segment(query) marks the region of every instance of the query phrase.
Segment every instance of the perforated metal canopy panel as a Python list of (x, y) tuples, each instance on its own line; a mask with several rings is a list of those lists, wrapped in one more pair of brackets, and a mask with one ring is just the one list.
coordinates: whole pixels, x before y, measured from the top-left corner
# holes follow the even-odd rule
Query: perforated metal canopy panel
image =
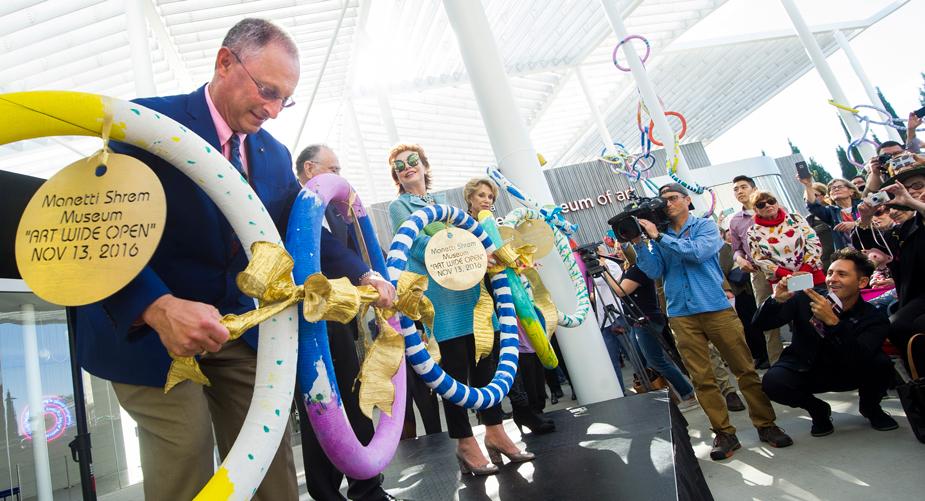
[[(47, 89), (87, 91), (127, 99), (135, 97), (137, 64), (150, 64), (156, 94), (165, 95), (188, 92), (209, 81), (222, 37), (233, 23), (247, 16), (269, 18), (289, 30), (299, 46), (302, 77), (294, 97), (297, 103), (266, 126), (296, 154), (309, 143), (324, 142), (338, 152), (346, 175), (367, 203), (392, 199), (396, 194), (385, 160), (392, 144), (383, 121), (382, 103), (388, 103), (400, 140), (423, 144), (432, 163), (435, 190), (459, 186), (495, 161), (459, 51), (458, 43), (441, 3), (434, 0), (327, 0), (306, 2), (287, 0), (128, 0), (139, 4), (150, 48), (148, 60), (133, 62), (129, 21), (125, 0), (8, 0), (0, 3), (0, 92)], [(613, 68), (610, 56), (616, 41), (598, 0), (482, 0), (523, 120), (529, 128), (534, 146), (549, 162), (547, 168), (595, 159), (602, 146), (589, 108), (574, 72), (580, 68), (615, 140), (631, 147), (640, 141), (635, 121), (637, 97), (633, 78)], [(667, 108), (683, 112), (690, 126), (685, 141), (712, 141), (812, 67), (793, 31), (763, 32), (759, 23), (751, 34), (685, 41), (683, 35), (726, 4), (726, 0), (620, 0), (628, 31), (648, 37), (653, 53), (646, 65)], [(53, 137), (0, 147), (0, 169), (47, 177), (74, 160), (99, 148), (99, 139)], [(832, 32), (838, 28), (850, 39), (909, 0), (880, 0), (859, 18), (812, 27), (826, 55), (836, 50)], [(297, 140), (297, 136), (307, 111), (306, 128)]]

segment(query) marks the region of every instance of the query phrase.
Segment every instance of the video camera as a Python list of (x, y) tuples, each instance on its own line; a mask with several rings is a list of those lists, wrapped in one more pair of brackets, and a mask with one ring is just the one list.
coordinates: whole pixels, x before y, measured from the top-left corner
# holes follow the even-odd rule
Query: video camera
[(664, 231), (668, 228), (670, 221), (665, 211), (667, 204), (665, 200), (659, 197), (653, 198), (640, 198), (633, 201), (620, 213), (608, 220), (618, 241), (623, 242), (630, 242), (644, 233), (637, 219), (645, 219), (655, 224), (659, 231)]
[(586, 269), (588, 275), (592, 276), (599, 273), (604, 270), (599, 261), (598, 248), (604, 243), (599, 241), (575, 248), (575, 250), (579, 255)]

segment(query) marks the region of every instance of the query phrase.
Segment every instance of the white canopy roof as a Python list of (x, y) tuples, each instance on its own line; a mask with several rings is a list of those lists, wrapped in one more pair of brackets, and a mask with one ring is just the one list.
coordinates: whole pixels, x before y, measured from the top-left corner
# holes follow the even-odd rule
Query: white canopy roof
[[(380, 104), (388, 103), (400, 140), (423, 144), (433, 165), (436, 189), (459, 186), (495, 161), (459, 51), (441, 2), (426, 0), (381, 1), (209, 0), (185, 1), (126, 0), (138, 4), (146, 22), (151, 61), (132, 61), (129, 25), (125, 0), (72, 0), (64, 1), (6, 0), (0, 4), (0, 92), (59, 88), (97, 93), (128, 99), (136, 96), (136, 68), (150, 65), (157, 95), (189, 92), (210, 79), (217, 47), (228, 28), (243, 17), (265, 17), (287, 28), (300, 46), (302, 77), (295, 98), (297, 104), (266, 127), (296, 153), (313, 142), (325, 142), (339, 153), (345, 174), (367, 203), (390, 199), (396, 194), (385, 162), (390, 145)], [(603, 146), (575, 73), (580, 68), (615, 140), (638, 150), (639, 134), (635, 122), (637, 96), (631, 75), (614, 69), (610, 56), (616, 41), (598, 0), (482, 0), (521, 112), (537, 150), (549, 160), (548, 168), (594, 159)], [(712, 141), (812, 67), (792, 29), (762, 32), (760, 20), (738, 19), (734, 28), (693, 39), (683, 36), (726, 4), (726, 0), (622, 0), (621, 4), (628, 30), (648, 37), (653, 53), (646, 65), (667, 109), (684, 113), (689, 127), (684, 141)], [(45, 177), (100, 146), (97, 138), (55, 138), (27, 141), (0, 147), (0, 169)], [(868, 12), (849, 13), (860, 17), (811, 26), (825, 54), (835, 52), (834, 29), (840, 29), (850, 40), (909, 0), (873, 2)], [(308, 110), (307, 127), (297, 142), (296, 135)], [(351, 123), (355, 113), (359, 137)]]

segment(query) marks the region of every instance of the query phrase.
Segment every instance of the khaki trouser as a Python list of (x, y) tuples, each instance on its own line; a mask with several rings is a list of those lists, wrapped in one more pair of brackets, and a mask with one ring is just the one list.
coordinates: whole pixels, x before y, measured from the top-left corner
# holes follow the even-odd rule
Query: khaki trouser
[(710, 363), (718, 386), (721, 393), (724, 397), (729, 394), (734, 392), (735, 390), (730, 380), (730, 373), (719, 353), (716, 347), (711, 342), (709, 346)]
[(744, 337), (744, 329), (733, 308), (720, 311), (670, 318), (669, 322), (676, 336), (678, 348), (690, 373), (700, 403), (710, 421), (712, 430), (735, 434), (736, 429), (730, 423), (725, 400), (718, 387), (709, 355), (709, 342), (715, 346), (736, 377), (740, 391), (745, 399), (753, 425), (757, 428), (774, 425), (775, 414), (770, 401), (763, 391)]
[[(137, 423), (144, 483), (145, 499), (149, 501), (176, 501), (193, 499), (213, 475), (214, 453), (213, 428), (220, 455), (224, 460), (241, 428), (253, 393), (256, 368), (256, 352), (241, 339), (228, 343), (221, 351), (201, 357), (200, 365), (213, 386), (205, 387), (186, 380), (164, 395), (163, 388), (112, 383), (120, 404)], [(298, 491), (290, 441), (290, 433), (288, 423), (280, 447), (253, 499), (272, 500), (298, 500)]]
[[(759, 271), (751, 274), (751, 282), (757, 307), (760, 307), (763, 302), (772, 295), (772, 289), (769, 281), (763, 272)], [(769, 363), (773, 365), (779, 358), (783, 349), (780, 332), (780, 328), (769, 330), (764, 332), (765, 337)]]

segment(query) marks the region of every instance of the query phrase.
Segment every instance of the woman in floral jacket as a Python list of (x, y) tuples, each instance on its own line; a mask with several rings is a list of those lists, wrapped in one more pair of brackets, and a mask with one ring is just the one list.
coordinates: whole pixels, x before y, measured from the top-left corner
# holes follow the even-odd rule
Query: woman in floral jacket
[(789, 213), (779, 206), (777, 200), (771, 193), (764, 191), (756, 191), (751, 198), (751, 204), (755, 211), (754, 219), (755, 223), (748, 231), (748, 240), (753, 260), (765, 274), (773, 285), (782, 278), (798, 272), (812, 273), (814, 285), (824, 284), (825, 275), (821, 265), (821, 243), (814, 230), (803, 217), (795, 213)]

